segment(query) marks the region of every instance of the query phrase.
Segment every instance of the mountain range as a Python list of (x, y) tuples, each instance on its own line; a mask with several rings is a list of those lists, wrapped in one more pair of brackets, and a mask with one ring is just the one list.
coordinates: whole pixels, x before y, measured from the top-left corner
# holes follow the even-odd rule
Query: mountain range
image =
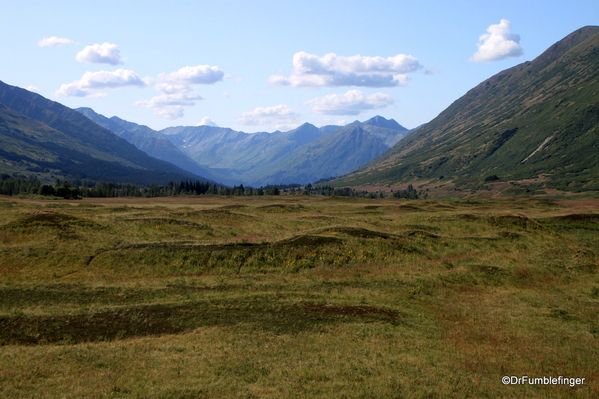
[(427, 187), (443, 184), (456, 187), (477, 187), (503, 182), (531, 182), (540, 187), (567, 190), (599, 190), (599, 26), (589, 26), (577, 30), (552, 46), (531, 62), (525, 62), (499, 73), (470, 90), (433, 120), (380, 156), (332, 183), (340, 186), (370, 184), (398, 185), (412, 182)]
[(109, 118), (97, 113), (90, 108), (77, 108), (76, 110), (97, 124), (115, 134), (130, 143), (150, 156), (173, 164), (184, 170), (214, 181), (219, 179), (214, 175), (209, 168), (202, 167), (188, 157), (168, 140), (164, 135), (157, 132), (146, 126), (140, 125), (115, 117)]
[(30, 91), (0, 82), (0, 171), (4, 174), (31, 177), (46, 181), (57, 179), (103, 181), (149, 185), (153, 183), (163, 184), (184, 179), (206, 179), (161, 160), (151, 157), (127, 141), (116, 136), (110, 131), (101, 127), (80, 113)]
[(286, 132), (245, 133), (226, 128), (207, 126), (177, 126), (158, 131), (115, 117), (107, 118), (88, 108), (73, 110), (29, 91), (0, 82), (0, 173), (16, 176), (33, 176), (46, 180), (56, 178), (149, 184), (190, 179), (211, 180), (230, 185), (304, 184), (340, 175), (345, 175), (328, 183), (337, 186), (382, 185), (393, 186), (414, 184), (421, 188), (445, 187), (449, 189), (498, 187), (509, 183), (535, 185), (539, 188), (581, 191), (599, 189), (599, 27), (589, 26), (577, 30), (553, 45), (537, 58), (503, 71), (474, 87), (426, 125), (414, 130), (407, 130), (395, 121), (378, 116), (364, 122), (356, 121), (347, 125), (317, 127), (308, 123)]
[(76, 109), (93, 121), (132, 143), (150, 155), (172, 163), (182, 168), (229, 185), (243, 184), (257, 187), (270, 184), (306, 184), (321, 179), (343, 175), (382, 154), (412, 131), (403, 127), (394, 120), (377, 116), (364, 122), (357, 121), (345, 126), (330, 125), (319, 128), (307, 122), (290, 131), (247, 133), (221, 127), (205, 126), (185, 126), (171, 127), (158, 131), (153, 130), (148, 127), (125, 121), (115, 116), (108, 118), (95, 112), (89, 108)]

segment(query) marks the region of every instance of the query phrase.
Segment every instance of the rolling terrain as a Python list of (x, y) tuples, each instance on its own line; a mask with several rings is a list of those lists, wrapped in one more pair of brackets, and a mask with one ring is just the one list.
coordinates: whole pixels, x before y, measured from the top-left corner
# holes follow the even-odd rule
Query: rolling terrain
[[(599, 263), (599, 204), (596, 199), (558, 200), (543, 198), (455, 200), (451, 201), (296, 196), (230, 197), (191, 196), (145, 199), (127, 198), (48, 201), (0, 197), (0, 396), (4, 398), (71, 398), (92, 397), (211, 398), (252, 397), (405, 398), (595, 397), (599, 389), (598, 359)], [(584, 383), (569, 385), (503, 385), (502, 376), (585, 378)]]

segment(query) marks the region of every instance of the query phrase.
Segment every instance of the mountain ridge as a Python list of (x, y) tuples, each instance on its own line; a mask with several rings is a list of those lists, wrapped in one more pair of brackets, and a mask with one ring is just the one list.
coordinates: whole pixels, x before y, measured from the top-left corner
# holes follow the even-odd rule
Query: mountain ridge
[[(112, 126), (121, 137), (128, 137), (121, 129), (133, 132), (143, 130), (145, 136), (161, 135), (167, 139), (187, 157), (203, 167), (209, 168), (211, 175), (221, 182), (231, 185), (241, 184), (259, 186), (271, 184), (307, 183), (345, 173), (380, 154), (412, 132), (391, 119), (376, 116), (364, 122), (357, 121), (345, 126), (330, 125), (319, 128), (307, 122), (289, 131), (246, 133), (223, 127), (205, 126), (175, 126), (156, 131), (143, 126), (114, 117), (108, 118), (101, 116), (97, 123), (107, 123), (106, 127)], [(358, 125), (363, 131), (359, 136), (363, 143), (349, 137), (342, 145), (339, 139), (335, 142), (324, 137), (346, 134), (351, 136), (353, 131)], [(346, 143), (354, 149), (355, 154), (347, 154), (343, 148)], [(320, 159), (328, 162), (317, 161), (311, 167), (305, 159)], [(309, 171), (303, 171), (295, 165), (305, 165)], [(311, 155), (307, 149), (315, 153)]]
[(471, 89), (425, 126), (396, 145), (384, 154), (333, 183), (337, 185), (359, 185), (365, 182), (383, 184), (404, 184), (410, 182), (420, 182), (424, 184), (440, 184), (441, 180), (454, 182), (460, 186), (478, 187), (488, 179), (504, 181), (542, 178), (550, 181), (547, 186), (562, 189), (575, 186), (579, 189), (598, 188), (599, 160), (596, 153), (588, 150), (598, 148), (597, 129), (599, 121), (599, 27), (585, 27), (572, 33), (550, 47), (534, 60), (525, 62), (500, 72)]
[(27, 90), (0, 82), (0, 102), (3, 106), (0, 110), (0, 138), (3, 152), (0, 158), (0, 167), (4, 170), (11, 170), (15, 173), (28, 172), (35, 176), (41, 172), (46, 180), (51, 176), (72, 179), (90, 179), (96, 181), (112, 181), (120, 183), (149, 184), (156, 182), (165, 184), (170, 180), (189, 178), (206, 179), (185, 171), (169, 163), (152, 158), (125, 140), (120, 138), (110, 131), (101, 127), (76, 111)]
[(153, 158), (159, 159), (170, 163), (182, 169), (202, 177), (213, 180), (219, 179), (209, 169), (201, 166), (188, 157), (165, 137), (161, 134), (146, 126), (133, 123), (114, 116), (109, 118), (97, 113), (92, 108), (83, 107), (75, 109), (99, 125), (109, 130), (118, 136), (124, 139)]

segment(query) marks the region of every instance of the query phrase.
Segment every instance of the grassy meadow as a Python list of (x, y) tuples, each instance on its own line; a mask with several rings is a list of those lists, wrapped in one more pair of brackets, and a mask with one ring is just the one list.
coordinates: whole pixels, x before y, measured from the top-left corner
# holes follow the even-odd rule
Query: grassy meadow
[[(599, 199), (540, 198), (451, 200), (352, 199), (340, 197), (268, 196), (264, 197), (190, 197), (143, 199), (86, 199), (79, 201), (50, 201), (0, 197), (0, 398), (9, 398), (471, 398), (586, 398), (599, 397)], [(582, 385), (503, 385), (502, 376), (586, 378)]]

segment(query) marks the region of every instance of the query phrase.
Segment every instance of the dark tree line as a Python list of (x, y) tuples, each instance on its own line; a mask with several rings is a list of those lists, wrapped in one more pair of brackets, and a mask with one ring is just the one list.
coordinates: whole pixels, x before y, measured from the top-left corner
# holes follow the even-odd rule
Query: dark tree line
[[(312, 184), (305, 185), (308, 194), (330, 196), (342, 196), (366, 198), (383, 198), (389, 196), (387, 193), (380, 191), (375, 192), (361, 191), (346, 187), (341, 188), (332, 186), (320, 185), (312, 187)], [(392, 191), (392, 196), (398, 198), (414, 199), (427, 198), (426, 192), (419, 192), (412, 187), (414, 186), (410, 184), (406, 190), (400, 190)]]
[[(57, 179), (54, 185), (48, 184), (41, 184), (38, 180), (19, 177), (13, 177), (3, 174), (0, 180), (0, 194), (12, 196), (21, 195), (37, 195), (70, 199), (76, 199), (84, 197), (104, 198), (121, 197), (143, 197), (147, 198), (184, 195), (217, 195), (228, 196), (279, 195), (283, 194), (292, 195), (308, 195), (339, 196), (369, 198), (383, 198), (389, 195), (383, 192), (374, 192), (360, 191), (345, 187), (341, 188), (328, 185), (316, 185), (308, 184), (304, 186), (297, 184), (275, 185), (268, 185), (257, 188), (242, 185), (229, 187), (210, 182), (194, 181), (182, 181), (178, 183), (171, 182), (166, 185), (153, 184), (149, 186), (137, 186), (129, 184), (106, 182), (77, 181), (77, 185)], [(426, 198), (426, 193), (418, 192), (410, 184), (406, 190), (398, 190), (392, 193), (393, 197), (411, 199)]]
[(137, 186), (129, 184), (106, 182), (78, 181), (79, 185), (72, 184), (67, 181), (61, 181), (57, 179), (54, 185), (48, 184), (41, 184), (38, 180), (19, 177), (13, 177), (3, 174), (0, 179), (0, 194), (14, 196), (23, 194), (28, 195), (38, 195), (52, 197), (59, 197), (67, 199), (76, 199), (84, 197), (104, 198), (121, 197), (160, 197), (182, 195), (222, 195), (226, 196), (255, 195), (281, 195), (281, 187), (274, 185), (263, 186), (258, 188), (240, 186), (228, 187), (211, 182), (191, 181), (182, 181), (178, 184), (171, 181), (166, 185), (153, 184), (149, 186)]

